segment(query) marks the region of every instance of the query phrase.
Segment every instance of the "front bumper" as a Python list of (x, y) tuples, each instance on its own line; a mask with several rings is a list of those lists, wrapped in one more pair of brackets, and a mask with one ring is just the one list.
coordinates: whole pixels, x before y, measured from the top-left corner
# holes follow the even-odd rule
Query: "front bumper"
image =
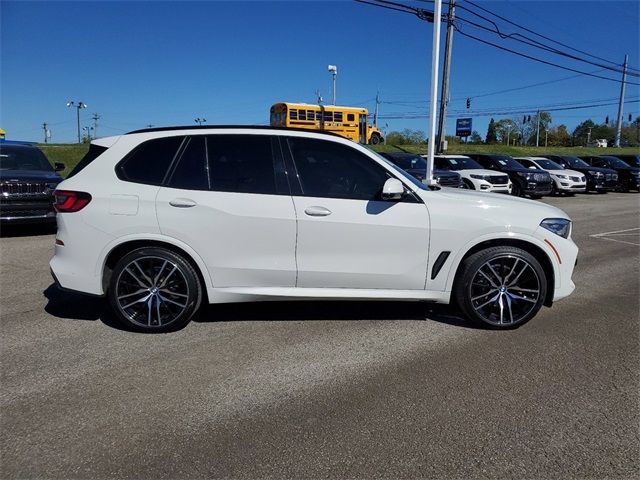
[(19, 198), (12, 198), (12, 195), (3, 196), (0, 202), (0, 221), (4, 224), (45, 223), (54, 222), (56, 218), (56, 213), (53, 207), (53, 197), (40, 195), (20, 195)]
[(549, 195), (552, 191), (552, 182), (535, 182), (527, 181), (523, 189), (523, 193), (527, 195), (535, 195), (533, 196), (542, 195)]

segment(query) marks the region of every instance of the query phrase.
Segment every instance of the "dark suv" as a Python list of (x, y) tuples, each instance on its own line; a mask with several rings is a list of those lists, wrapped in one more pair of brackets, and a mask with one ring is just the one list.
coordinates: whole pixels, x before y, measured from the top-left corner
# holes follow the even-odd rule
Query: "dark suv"
[(587, 191), (594, 191), (600, 193), (605, 193), (613, 190), (617, 187), (618, 175), (616, 171), (608, 168), (593, 167), (580, 158), (574, 156), (552, 155), (545, 155), (544, 157), (549, 159), (562, 166), (566, 169), (574, 170), (585, 174), (587, 182)]
[(545, 195), (551, 194), (553, 182), (549, 173), (544, 170), (525, 168), (518, 162), (511, 157), (505, 155), (495, 154), (481, 154), (474, 153), (470, 154), (464, 154), (475, 160), (487, 169), (499, 171), (508, 174), (509, 177), (513, 184), (512, 195), (519, 196), (529, 195), (532, 198), (539, 198)]
[(65, 169), (64, 164), (56, 163), (55, 170), (41, 151), (33, 145), (0, 143), (0, 221), (4, 224), (43, 222), (55, 221), (55, 211), (53, 207), (53, 192), (62, 179), (56, 172)]
[[(410, 153), (400, 152), (392, 152), (390, 153), (379, 153), (385, 158), (397, 166), (421, 181), (424, 181), (426, 173), (426, 160), (419, 155)], [(433, 169), (433, 178), (441, 187), (466, 188), (462, 180), (460, 174), (447, 170)]]
[(594, 167), (608, 168), (616, 171), (618, 175), (618, 188), (623, 191), (633, 190), (640, 191), (640, 168), (636, 167), (632, 167), (620, 159), (614, 156), (581, 156), (581, 158)]
[(630, 166), (636, 168), (640, 168), (640, 155), (610, 155), (617, 158), (618, 158)]

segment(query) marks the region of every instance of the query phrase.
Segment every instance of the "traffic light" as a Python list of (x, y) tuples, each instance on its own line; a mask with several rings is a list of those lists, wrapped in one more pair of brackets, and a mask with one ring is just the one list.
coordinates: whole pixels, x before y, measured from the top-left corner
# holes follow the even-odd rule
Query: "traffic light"
[(607, 115), (605, 120), (605, 124), (608, 125), (609, 123), (609, 116)]
[(531, 122), (531, 117), (530, 114), (527, 118), (527, 122)]
[(523, 117), (523, 124), (527, 122), (527, 117), (525, 114)]
[(469, 98), (467, 98), (466, 103), (466, 108), (469, 109), (470, 109), (471, 105), (471, 99)]
[(628, 121), (631, 122), (632, 120), (632, 115), (630, 112), (628, 116)]

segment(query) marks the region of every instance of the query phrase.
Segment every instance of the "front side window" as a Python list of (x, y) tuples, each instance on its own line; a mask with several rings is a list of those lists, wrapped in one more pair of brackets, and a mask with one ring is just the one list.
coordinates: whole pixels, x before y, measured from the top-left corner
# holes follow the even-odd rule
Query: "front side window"
[(271, 137), (267, 135), (224, 135), (210, 135), (207, 139), (208, 168), (211, 186), (211, 190), (229, 192), (267, 194), (277, 194), (276, 181), (274, 166), (274, 156), (272, 149)]
[(172, 162), (184, 139), (181, 135), (150, 140), (143, 143), (138, 146), (121, 161), (116, 167), (117, 176), (122, 180), (143, 184), (156, 185), (161, 185)]
[(347, 114), (347, 118), (348, 122), (354, 122), (355, 120), (355, 115), (353, 114)]
[(303, 195), (307, 196), (367, 200), (379, 200), (383, 185), (390, 176), (386, 170), (370, 158), (347, 146), (337, 143), (314, 139), (289, 137), (288, 141), (300, 179)]

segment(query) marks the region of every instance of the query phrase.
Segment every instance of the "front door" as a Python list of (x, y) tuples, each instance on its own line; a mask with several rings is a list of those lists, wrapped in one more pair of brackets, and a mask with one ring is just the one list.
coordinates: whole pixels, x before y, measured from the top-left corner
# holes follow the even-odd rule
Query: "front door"
[(421, 290), (425, 288), (429, 240), (429, 219), (426, 206), (409, 193), (403, 201), (383, 201), (380, 196), (383, 185), (391, 175), (384, 167), (363, 153), (341, 143), (295, 137), (288, 140), (300, 181), (300, 191), (293, 195), (298, 223), (297, 251), (298, 287)]
[(367, 142), (367, 116), (363, 114), (359, 114), (359, 143), (364, 144), (368, 143)]
[(218, 134), (205, 136), (191, 136), (169, 177), (168, 184), (160, 189), (156, 199), (156, 208), (161, 234), (177, 239), (193, 248), (206, 264), (214, 287), (295, 287), (296, 271), (295, 258), (296, 220), (293, 202), (286, 185), (283, 168), (278, 167), (279, 157), (272, 154), (273, 139), (267, 135), (241, 135)]

